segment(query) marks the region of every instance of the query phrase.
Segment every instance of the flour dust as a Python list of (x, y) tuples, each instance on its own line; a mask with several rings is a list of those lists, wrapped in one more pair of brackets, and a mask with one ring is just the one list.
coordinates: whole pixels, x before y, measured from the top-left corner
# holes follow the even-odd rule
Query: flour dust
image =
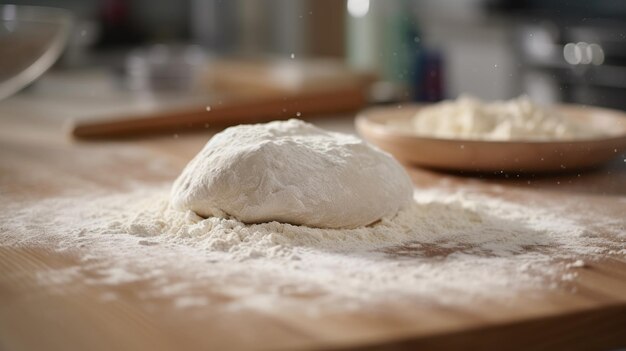
[[(307, 301), (308, 306), (357, 308), (380, 301), (405, 299), (446, 304), (463, 304), (476, 299), (508, 297), (549, 288), (559, 288), (576, 278), (577, 272), (593, 260), (609, 255), (626, 257), (626, 238), (624, 222), (598, 214), (596, 225), (591, 227), (578, 219), (575, 213), (553, 208), (523, 205), (468, 190), (416, 190), (413, 205), (395, 215), (364, 228), (350, 229), (317, 229), (274, 222), (252, 225), (225, 218), (201, 218), (194, 214), (171, 209), (168, 200), (169, 186), (161, 185), (111, 195), (99, 193), (84, 197), (73, 196), (10, 206), (1, 214), (0, 245), (16, 247), (43, 247), (78, 256), (80, 263), (74, 267), (43, 271), (37, 276), (41, 285), (65, 284), (77, 282), (104, 287), (140, 283), (148, 287), (145, 298), (172, 298), (176, 309), (217, 303), (235, 308), (248, 307), (261, 308), (291, 301)], [(116, 299), (115, 292), (103, 293), (102, 300)]]

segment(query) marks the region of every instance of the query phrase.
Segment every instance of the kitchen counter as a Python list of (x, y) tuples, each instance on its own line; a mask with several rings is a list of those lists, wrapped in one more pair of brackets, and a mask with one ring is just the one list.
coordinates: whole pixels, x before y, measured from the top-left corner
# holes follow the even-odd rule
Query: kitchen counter
[[(608, 349), (626, 346), (626, 259), (623, 254), (586, 261), (573, 279), (561, 283), (548, 282), (530, 293), (504, 299), (497, 295), (484, 297), (462, 307), (413, 301), (410, 305), (400, 301), (374, 302), (366, 308), (307, 311), (307, 296), (302, 297), (300, 306), (286, 310), (272, 306), (255, 309), (224, 309), (219, 306), (229, 302), (228, 296), (210, 296), (211, 303), (187, 309), (175, 308), (171, 296), (147, 296), (149, 282), (139, 281), (113, 285), (94, 284), (88, 279), (70, 281), (44, 279), (49, 272), (80, 268), (85, 254), (80, 247), (61, 251), (32, 243), (8, 244), (12, 235), (2, 230), (0, 234), (0, 350), (99, 350), (124, 349), (143, 350), (194, 349), (385, 349), (408, 348), (441, 349)], [(77, 142), (70, 139), (63, 128), (67, 118), (88, 118), (96, 112), (106, 114), (133, 108), (127, 97), (77, 91), (70, 93), (39, 88), (0, 102), (0, 210), (10, 214), (17, 205), (75, 194), (94, 192), (124, 192), (132, 183), (159, 184), (171, 182), (215, 131), (140, 139), (99, 142)], [(420, 189), (457, 189), (470, 187), (475, 191), (535, 206), (559, 204), (568, 211), (576, 211), (585, 216), (588, 208), (611, 218), (626, 232), (626, 163), (622, 155), (604, 168), (587, 172), (527, 178), (515, 176), (470, 177), (408, 167), (409, 173)], [(354, 132), (352, 117), (338, 117), (313, 120), (318, 126), (337, 131)], [(206, 290), (195, 293), (213, 295), (209, 280)], [(46, 229), (33, 225), (33, 231)], [(590, 223), (594, 221), (593, 214), (588, 214)]]

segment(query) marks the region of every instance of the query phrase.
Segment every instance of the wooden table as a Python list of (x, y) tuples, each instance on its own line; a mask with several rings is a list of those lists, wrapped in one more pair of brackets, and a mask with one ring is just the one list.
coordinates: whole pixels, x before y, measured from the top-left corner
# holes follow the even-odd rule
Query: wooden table
[[(104, 287), (82, 282), (48, 285), (41, 283), (40, 272), (80, 266), (80, 248), (70, 252), (59, 252), (42, 247), (23, 245), (18, 248), (6, 244), (11, 234), (4, 231), (0, 222), (0, 350), (93, 350), (130, 349), (134, 350), (311, 349), (474, 349), (608, 349), (626, 346), (626, 260), (613, 257), (591, 262), (567, 288), (541, 289), (532, 297), (521, 296), (505, 301), (494, 299), (454, 309), (428, 304), (403, 305), (385, 304), (348, 312), (331, 312), (314, 315), (305, 312), (306, 305), (290, 310), (225, 311), (213, 305), (195, 307), (193, 311), (174, 309), (166, 296), (146, 301), (141, 283)], [(59, 92), (49, 87), (22, 94), (0, 103), (0, 210), (9, 214), (15, 204), (54, 197), (69, 192), (78, 193), (96, 188), (113, 192), (122, 187), (122, 179), (148, 183), (171, 181), (208, 138), (211, 132), (136, 140), (93, 143), (79, 143), (69, 140), (63, 130), (65, 118), (117, 112), (134, 104), (127, 97), (76, 91), (72, 93)], [(507, 197), (522, 194), (537, 199), (585, 204), (616, 218), (626, 218), (626, 166), (623, 156), (605, 168), (587, 173), (546, 176), (532, 180), (502, 177), (474, 178), (410, 168), (411, 175), (420, 187), (471, 187), (489, 192), (496, 183)], [(343, 131), (353, 131), (351, 118), (317, 120), (322, 127)], [(151, 170), (140, 158), (124, 157), (138, 151), (163, 161), (159, 171)], [(133, 166), (123, 174), (116, 173), (120, 165)], [(119, 296), (113, 300), (102, 299), (103, 293)]]

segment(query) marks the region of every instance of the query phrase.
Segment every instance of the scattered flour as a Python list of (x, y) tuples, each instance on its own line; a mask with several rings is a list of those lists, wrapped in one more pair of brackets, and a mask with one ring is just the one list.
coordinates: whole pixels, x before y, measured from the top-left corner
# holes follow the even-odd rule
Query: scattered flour
[(538, 206), (524, 206), (498, 198), (465, 190), (419, 190), (410, 207), (369, 227), (352, 229), (317, 229), (274, 222), (248, 225), (233, 219), (211, 217), (204, 219), (191, 212), (171, 209), (168, 200), (169, 185), (140, 188), (126, 193), (93, 195), (88, 198), (72, 196), (13, 206), (1, 213), (0, 244), (4, 246), (38, 246), (80, 254), (79, 268), (42, 273), (42, 281), (47, 284), (75, 281), (106, 287), (141, 282), (150, 288), (144, 299), (171, 297), (175, 308), (188, 308), (201, 305), (225, 305), (234, 308), (269, 308), (278, 304), (305, 300), (314, 311), (325, 306), (353, 308), (391, 299), (456, 304), (482, 298), (504, 297), (560, 284), (577, 278), (570, 270), (609, 254), (625, 257), (626, 234), (623, 221), (594, 215), (598, 226), (594, 229), (577, 219), (575, 212)]
[(586, 266), (584, 261), (579, 259), (571, 263), (569, 263), (565, 266), (568, 268), (582, 268), (586, 267)]
[(468, 96), (462, 96), (454, 101), (447, 101), (421, 109), (413, 119), (413, 130), (420, 135), (454, 139), (470, 139), (503, 141), (514, 140), (566, 140), (592, 138), (602, 134), (598, 131), (565, 118), (552, 111), (534, 104), (526, 97), (520, 97), (516, 99), (486, 103)]

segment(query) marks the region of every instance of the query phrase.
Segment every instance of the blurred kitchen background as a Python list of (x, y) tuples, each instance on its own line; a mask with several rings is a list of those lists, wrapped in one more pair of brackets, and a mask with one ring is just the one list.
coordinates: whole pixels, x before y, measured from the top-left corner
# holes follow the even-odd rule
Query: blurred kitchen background
[[(241, 86), (241, 81), (258, 72), (244, 64), (240, 67), (229, 63), (254, 61), (275, 62), (283, 66), (293, 62), (314, 62), (345, 67), (362, 75), (372, 82), (371, 98), (379, 103), (402, 101), (437, 101), (467, 93), (483, 99), (505, 99), (524, 94), (541, 103), (564, 101), (626, 109), (626, 1), (614, 0), (413, 0), (177, 0), (12, 0), (13, 4), (57, 7), (70, 10), (75, 18), (67, 49), (48, 75), (70, 72), (99, 72), (99, 77), (107, 77), (118, 90), (133, 94), (152, 89), (185, 92), (204, 71), (194, 69), (209, 62), (208, 69), (224, 86)], [(173, 62), (174, 66), (158, 66), (161, 61)], [(225, 72), (226, 78), (215, 75), (216, 71)], [(37, 82), (26, 91), (37, 88)]]

